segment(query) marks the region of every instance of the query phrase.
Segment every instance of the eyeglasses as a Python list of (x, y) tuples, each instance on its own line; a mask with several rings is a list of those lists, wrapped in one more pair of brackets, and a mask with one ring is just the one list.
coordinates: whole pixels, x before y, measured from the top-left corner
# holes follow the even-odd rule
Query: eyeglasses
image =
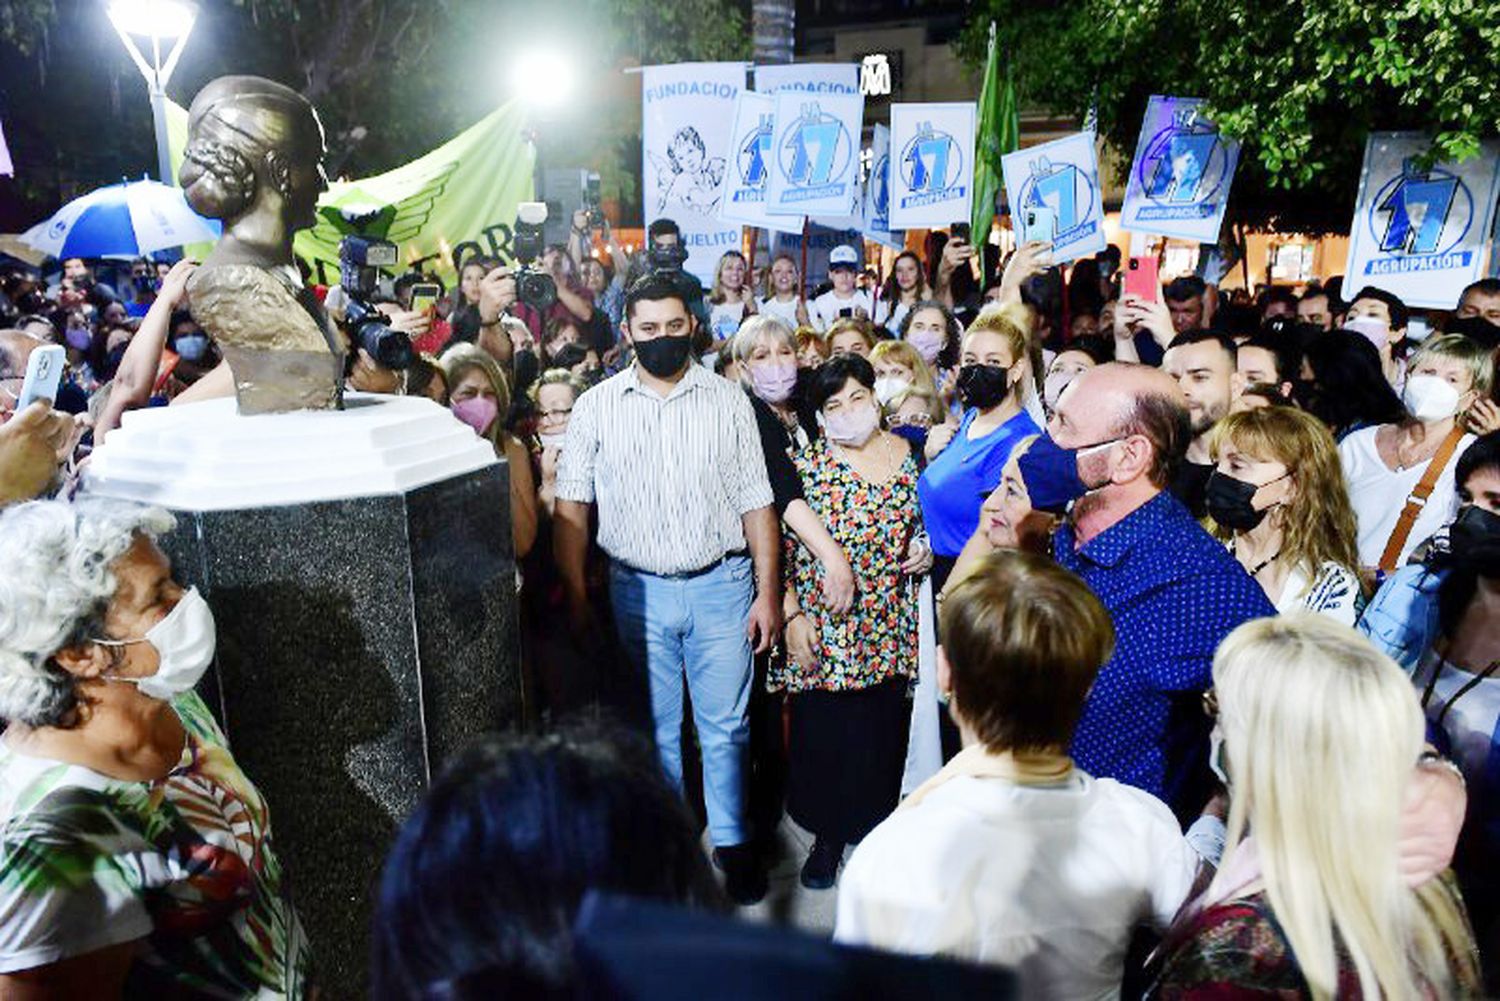
[(933, 422), (930, 414), (924, 413), (916, 413), (907, 415), (893, 414), (888, 419), (888, 425), (892, 428), (904, 426), (927, 429), (931, 427)]
[(541, 410), (539, 416), (543, 419), (548, 419), (555, 420), (568, 417), (572, 411), (572, 407), (564, 409)]
[(1211, 719), (1217, 719), (1219, 712), (1219, 706), (1215, 689), (1209, 688), (1202, 693), (1201, 698), (1201, 704), (1204, 714)]

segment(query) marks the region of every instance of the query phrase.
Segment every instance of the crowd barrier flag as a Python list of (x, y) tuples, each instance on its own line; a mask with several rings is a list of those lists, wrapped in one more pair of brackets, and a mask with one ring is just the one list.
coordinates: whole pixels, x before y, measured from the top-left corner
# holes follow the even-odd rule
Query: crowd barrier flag
[(676, 221), (689, 254), (684, 268), (706, 283), (711, 282), (717, 262), (725, 251), (740, 248), (741, 225), (727, 221), (720, 215), (728, 171), (724, 152), (730, 149), (738, 99), (745, 86), (745, 63), (684, 63), (644, 67), (642, 78), (643, 125), (642, 140), (642, 172), (643, 218), (647, 225), (663, 217)]
[(969, 222), (972, 210), (975, 124), (975, 104), (963, 103), (895, 104), (891, 110), (890, 225), (900, 229), (945, 227), (957, 220)]
[(1217, 243), (1240, 151), (1239, 143), (1220, 135), (1218, 128), (1203, 114), (1203, 100), (1155, 95), (1149, 99), (1123, 200), (1121, 225), (1126, 230), (1211, 244)]
[(1056, 140), (1016, 151), (1002, 157), (1002, 169), (1012, 219), (1022, 218), (1027, 209), (1035, 207), (1050, 215), (1052, 234), (1052, 258), (1055, 263), (1065, 263), (1101, 250), (1106, 246), (1103, 217), (1103, 200), (1098, 178), (1096, 138), (1092, 133), (1081, 132)]
[(1346, 297), (1369, 285), (1391, 292), (1410, 306), (1452, 310), (1465, 286), (1485, 275), (1485, 253), (1494, 222), (1500, 165), (1500, 141), (1484, 141), (1479, 155), (1459, 163), (1445, 161), (1425, 168), (1419, 158), (1430, 146), (1430, 137), (1419, 133), (1372, 133), (1368, 138), (1353, 221), (1344, 284)]

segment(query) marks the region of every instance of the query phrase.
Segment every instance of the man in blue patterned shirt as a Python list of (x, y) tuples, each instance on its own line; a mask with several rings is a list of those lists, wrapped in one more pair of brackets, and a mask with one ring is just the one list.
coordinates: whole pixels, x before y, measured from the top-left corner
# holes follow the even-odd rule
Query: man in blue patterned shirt
[(1108, 364), (1082, 374), (1063, 394), (1048, 430), (1061, 448), (1079, 449), (1078, 472), (1085, 485), (1096, 485), (1077, 501), (1055, 535), (1056, 559), (1087, 582), (1112, 616), (1118, 644), (1091, 691), (1071, 749), (1078, 766), (1096, 777), (1111, 777), (1149, 791), (1169, 803), (1181, 818), (1195, 815), (1203, 805), (1209, 786), (1207, 760), (1209, 722), (1200, 709), (1200, 694), (1211, 685), (1211, 660), (1220, 641), (1244, 620), (1276, 614), (1260, 587), (1166, 489), (1191, 437), (1187, 405), (1181, 391), (1167, 373), (1140, 365)]

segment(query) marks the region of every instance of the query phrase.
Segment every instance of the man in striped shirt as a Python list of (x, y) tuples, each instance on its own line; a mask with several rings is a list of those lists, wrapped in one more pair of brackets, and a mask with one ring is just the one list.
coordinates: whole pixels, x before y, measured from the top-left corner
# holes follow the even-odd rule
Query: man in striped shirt
[(611, 596), (618, 633), (631, 661), (648, 679), (658, 751), (666, 773), (681, 788), (682, 683), (685, 675), (700, 745), (709, 829), (730, 895), (742, 904), (756, 901), (765, 893), (765, 877), (748, 842), (743, 786), (753, 653), (767, 651), (780, 629), (779, 529), (753, 411), (743, 391), (695, 363), (690, 352), (695, 321), (677, 276), (655, 271), (636, 281), (627, 293), (623, 329), (637, 359), (633, 365), (585, 393), (574, 405), (556, 481), (555, 548), (576, 631), (589, 628), (585, 568), (590, 504), (598, 506), (600, 547), (611, 557)]

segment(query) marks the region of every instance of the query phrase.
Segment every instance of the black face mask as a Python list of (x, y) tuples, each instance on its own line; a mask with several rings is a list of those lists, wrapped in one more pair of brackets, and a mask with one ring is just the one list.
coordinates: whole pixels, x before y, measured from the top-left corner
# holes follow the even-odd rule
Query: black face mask
[(128, 347), (128, 341), (108, 351), (104, 360), (104, 370), (102, 374), (107, 381), (113, 379), (122, 361)]
[(1500, 515), (1471, 504), (1462, 509), (1450, 528), (1449, 541), (1454, 562), (1485, 577), (1492, 578), (1500, 577)]
[(959, 398), (964, 407), (984, 410), (992, 408), (1004, 401), (1009, 392), (1008, 369), (1000, 365), (972, 363), (961, 366), (956, 383), (956, 387)]
[(659, 336), (650, 340), (637, 340), (632, 343), (638, 359), (647, 372), (659, 378), (666, 378), (677, 374), (682, 370), (691, 353), (691, 338), (686, 335), (681, 336)]
[(1285, 477), (1278, 477), (1266, 484), (1260, 485), (1240, 480), (1215, 470), (1209, 477), (1205, 495), (1207, 511), (1215, 522), (1233, 531), (1244, 532), (1252, 530), (1262, 522), (1270, 508), (1258, 510), (1253, 507), (1253, 498), (1260, 488)]

